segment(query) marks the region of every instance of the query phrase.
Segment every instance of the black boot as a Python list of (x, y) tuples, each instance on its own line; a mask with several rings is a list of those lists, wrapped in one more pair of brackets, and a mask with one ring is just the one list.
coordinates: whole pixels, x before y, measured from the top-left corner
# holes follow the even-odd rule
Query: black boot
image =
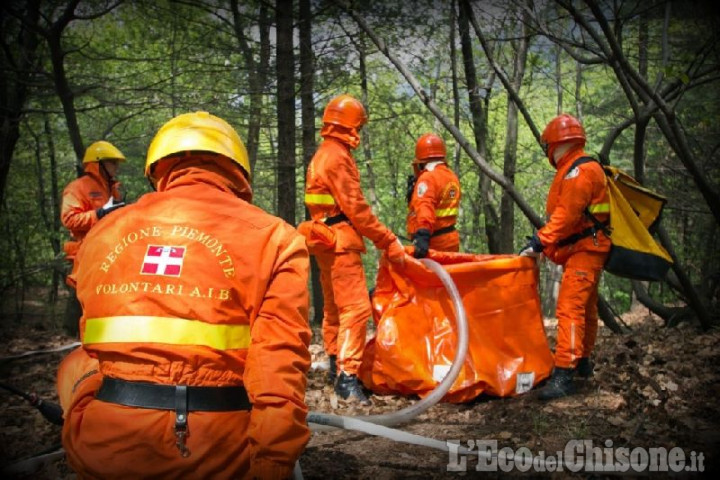
[(329, 366), (327, 378), (327, 383), (330, 385), (334, 385), (337, 377), (337, 355), (329, 355)]
[(578, 362), (575, 370), (579, 377), (586, 379), (593, 376), (594, 370), (594, 365), (592, 361), (591, 361), (589, 357), (581, 357)]
[(335, 386), (335, 391), (337, 395), (346, 400), (356, 400), (360, 405), (367, 406), (372, 404), (363, 391), (362, 387), (356, 375), (350, 375), (344, 372), (341, 372), (337, 379)]
[(572, 381), (574, 372), (574, 369), (570, 368), (562, 368), (556, 367), (553, 371), (552, 376), (546, 385), (540, 390), (539, 397), (542, 400), (548, 400), (563, 397), (575, 393), (575, 389)]

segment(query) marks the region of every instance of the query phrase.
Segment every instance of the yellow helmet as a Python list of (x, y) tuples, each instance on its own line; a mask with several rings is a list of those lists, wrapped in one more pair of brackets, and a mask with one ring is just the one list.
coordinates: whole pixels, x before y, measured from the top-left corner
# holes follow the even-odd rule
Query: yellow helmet
[(200, 151), (216, 153), (232, 160), (244, 169), (249, 178), (251, 173), (248, 155), (245, 146), (237, 132), (226, 121), (207, 112), (193, 112), (179, 115), (169, 121), (162, 126), (153, 139), (148, 149), (145, 168), (145, 175), (150, 176), (151, 166), (158, 161), (171, 155), (187, 151)]
[(109, 160), (126, 161), (125, 157), (120, 150), (107, 141), (97, 141), (92, 144), (86, 149), (83, 160), (83, 164), (105, 160)]

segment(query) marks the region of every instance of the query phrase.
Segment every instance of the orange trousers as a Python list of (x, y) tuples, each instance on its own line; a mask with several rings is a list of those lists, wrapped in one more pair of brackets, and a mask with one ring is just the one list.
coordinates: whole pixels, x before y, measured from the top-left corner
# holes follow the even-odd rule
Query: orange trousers
[(72, 351), (63, 359), (58, 368), (57, 381), (57, 389), (60, 405), (62, 407), (65, 417), (72, 408), (76, 400), (89, 392), (94, 396), (94, 392), (99, 388), (102, 377), (99, 371), (99, 363), (96, 359), (89, 356), (84, 348), (80, 347)]
[(429, 248), (437, 251), (450, 252), (459, 252), (460, 243), (459, 238), (459, 232), (456, 230), (451, 232), (434, 237), (431, 237), (430, 242)]
[[(191, 412), (188, 418), (189, 433), (186, 444), (192, 455), (186, 458), (181, 457), (175, 443), (174, 431), (175, 413), (170, 411), (135, 408), (95, 400), (103, 376), (98, 372), (98, 361), (88, 356), (84, 349), (78, 347), (62, 361), (58, 371), (57, 388), (65, 420), (62, 433), (62, 442), (66, 452), (68, 462), (81, 479), (140, 478), (215, 479), (228, 479), (243, 478), (250, 475), (251, 448), (246, 433), (250, 420), (250, 412)], [(118, 471), (115, 477), (107, 472)], [(268, 471), (267, 478), (275, 478)]]
[(597, 334), (598, 324), (598, 289), (603, 266), (607, 257), (607, 253), (601, 252), (579, 252), (572, 255), (565, 264), (557, 302), (556, 313), (558, 324), (558, 329), (555, 353), (555, 366), (563, 368), (574, 368), (581, 357), (589, 357), (593, 350)]
[(352, 374), (358, 374), (366, 341), (367, 322), (371, 316), (371, 306), (360, 252), (351, 251), (338, 253), (319, 253), (316, 257), (320, 271), (324, 302), (324, 314), (322, 327), (324, 347), (327, 355), (337, 355), (337, 370)]

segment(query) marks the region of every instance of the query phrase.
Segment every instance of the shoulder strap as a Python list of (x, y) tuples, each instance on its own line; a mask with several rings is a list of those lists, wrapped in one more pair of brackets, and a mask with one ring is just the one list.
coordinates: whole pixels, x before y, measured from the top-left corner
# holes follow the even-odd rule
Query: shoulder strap
[[(558, 246), (564, 246), (572, 244), (588, 236), (595, 236), (599, 230), (606, 234), (610, 238), (611, 231), (609, 227), (609, 222), (602, 222), (596, 217), (586, 208), (583, 213), (593, 224), (593, 226), (587, 228), (581, 232), (572, 235), (558, 242)], [(572, 170), (580, 165), (591, 162), (596, 162), (600, 164), (598, 160), (592, 157), (585, 156), (577, 159), (571, 166), (568, 172)]]
[[(600, 221), (586, 208), (583, 213), (591, 220), (594, 225), (592, 234), (595, 235), (595, 231), (603, 231), (608, 237), (611, 235), (611, 231), (609, 228), (609, 223)], [(585, 156), (577, 159), (571, 166), (570, 171), (580, 165), (591, 162), (596, 162), (603, 167), (598, 160), (592, 157)]]
[(586, 156), (577, 159), (571, 166), (569, 170), (569, 171), (573, 171), (572, 170), (580, 165), (591, 162), (596, 162), (599, 164), (601, 163), (596, 159), (592, 157)]

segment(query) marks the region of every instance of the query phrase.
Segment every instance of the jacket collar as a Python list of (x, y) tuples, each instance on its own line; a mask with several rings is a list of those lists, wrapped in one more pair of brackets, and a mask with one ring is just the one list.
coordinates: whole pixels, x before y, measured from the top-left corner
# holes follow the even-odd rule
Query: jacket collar
[(585, 155), (583, 147), (579, 145), (576, 145), (568, 150), (564, 155), (557, 160), (555, 167), (557, 171), (561, 171), (575, 160), (581, 156)]
[(330, 124), (327, 123), (323, 125), (320, 135), (325, 139), (332, 138), (344, 144), (350, 149), (356, 149), (360, 142), (359, 132), (354, 128), (349, 128), (338, 125)]

